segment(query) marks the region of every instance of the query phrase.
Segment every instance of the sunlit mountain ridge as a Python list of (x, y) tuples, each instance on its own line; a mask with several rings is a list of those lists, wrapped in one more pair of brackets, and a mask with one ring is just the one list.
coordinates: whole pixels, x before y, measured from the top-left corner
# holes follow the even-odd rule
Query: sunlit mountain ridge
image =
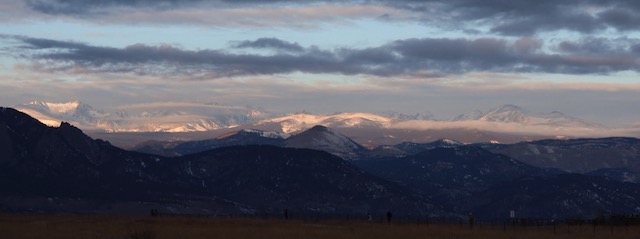
[[(393, 144), (406, 141), (415, 142), (428, 142), (443, 138), (453, 139), (465, 143), (488, 142), (501, 142), (506, 143), (551, 138), (608, 137), (615, 136), (640, 137), (640, 128), (612, 128), (558, 112), (542, 113), (532, 112), (518, 106), (506, 104), (484, 112), (478, 110), (468, 114), (462, 114), (454, 118), (440, 119), (430, 114), (407, 115), (388, 111), (380, 113), (354, 112), (343, 112), (326, 115), (307, 113), (282, 114), (251, 106), (233, 106), (218, 104), (186, 103), (172, 102), (121, 107), (114, 111), (100, 110), (79, 101), (60, 103), (35, 101), (14, 107), (19, 110), (26, 113), (50, 126), (58, 126), (62, 121), (71, 123), (88, 132), (103, 132), (110, 133), (133, 132), (191, 133), (204, 132), (219, 132), (214, 136), (243, 129), (254, 129), (289, 134), (298, 133), (319, 125), (335, 129), (364, 145), (371, 147), (383, 144)], [(104, 134), (100, 137), (109, 138), (118, 136)], [(182, 140), (191, 140), (196, 139), (185, 136)], [(117, 144), (117, 140), (111, 140)]]

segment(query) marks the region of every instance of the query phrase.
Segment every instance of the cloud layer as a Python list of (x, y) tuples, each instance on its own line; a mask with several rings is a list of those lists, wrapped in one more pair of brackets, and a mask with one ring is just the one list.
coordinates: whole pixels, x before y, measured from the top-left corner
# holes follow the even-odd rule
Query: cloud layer
[[(101, 21), (105, 19), (136, 22), (137, 21), (167, 23), (166, 19), (176, 22), (187, 22), (198, 24), (217, 24), (224, 25), (225, 21), (216, 20), (215, 14), (201, 14), (203, 9), (210, 13), (223, 13), (229, 23), (252, 25), (306, 25), (297, 23), (305, 21), (327, 20), (337, 15), (343, 18), (357, 17), (419, 21), (431, 24), (437, 24), (448, 28), (457, 27), (471, 29), (484, 28), (489, 32), (502, 35), (533, 35), (540, 32), (567, 30), (586, 34), (611, 29), (618, 31), (635, 31), (640, 29), (640, 5), (637, 1), (615, 0), (568, 0), (564, 1), (546, 0), (533, 1), (527, 0), (483, 0), (359, 0), (343, 1), (321, 0), (296, 1), (290, 0), (271, 1), (261, 0), (243, 0), (239, 1), (223, 0), (206, 1), (202, 0), (104, 0), (27, 0), (25, 6), (33, 11), (48, 15), (59, 16), (67, 16), (75, 18)], [(265, 24), (252, 20), (244, 21), (240, 19), (257, 19), (267, 20)], [(267, 11), (255, 12), (248, 9), (263, 8)], [(233, 11), (233, 15), (226, 14)]]
[[(519, 38), (515, 40), (496, 38), (462, 39), (429, 38), (397, 40), (377, 47), (321, 49), (315, 46), (305, 47), (295, 43), (273, 38), (261, 38), (254, 41), (244, 41), (233, 43), (230, 49), (187, 50), (171, 45), (155, 45), (135, 44), (122, 48), (94, 46), (83, 43), (6, 35), (2, 35), (4, 41), (17, 41), (19, 45), (7, 50), (12, 54), (32, 61), (35, 68), (46, 71), (107, 72), (119, 72), (158, 75), (198, 75), (208, 78), (284, 74), (297, 73), (359, 75), (369, 75), (386, 77), (399, 76), (419, 76), (426, 72), (438, 75), (461, 74), (478, 71), (529, 73), (600, 74), (640, 70), (640, 40), (588, 38), (575, 41), (564, 41), (547, 47), (542, 40), (533, 38)], [(269, 54), (239, 53), (232, 50), (245, 48), (267, 50), (272, 50)]]

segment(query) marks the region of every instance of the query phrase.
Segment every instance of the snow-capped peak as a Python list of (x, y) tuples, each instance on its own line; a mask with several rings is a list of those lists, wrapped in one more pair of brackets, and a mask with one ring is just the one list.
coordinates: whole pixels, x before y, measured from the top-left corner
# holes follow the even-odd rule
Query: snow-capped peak
[(602, 128), (603, 126), (596, 124), (587, 122), (573, 117), (567, 116), (561, 112), (555, 111), (548, 113), (536, 113), (530, 112), (516, 105), (506, 104), (484, 113), (480, 111), (475, 111), (469, 114), (461, 115), (455, 118), (454, 121), (460, 121), (475, 120), (502, 123), (514, 123), (526, 126), (548, 126), (558, 128)]
[(79, 101), (71, 101), (73, 102), (61, 103), (47, 103), (48, 108), (49, 108), (52, 113), (69, 113), (78, 110), (78, 109), (81, 104)]
[(119, 110), (112, 113), (94, 109), (93, 107), (80, 101), (74, 101), (58, 103), (39, 101), (32, 102), (14, 107), (19, 110), (28, 114), (46, 124), (52, 126), (58, 126), (62, 120), (86, 129), (100, 129), (109, 132), (187, 132), (212, 130), (249, 123), (273, 116), (272, 114), (255, 108), (247, 107), (239, 107), (193, 103), (169, 102), (151, 103), (144, 105), (128, 106), (129, 112)]
[(42, 109), (54, 114), (71, 114), (76, 112), (80, 109), (88, 110), (93, 109), (90, 105), (85, 104), (79, 101), (74, 101), (58, 103), (39, 101), (32, 101), (27, 104), (23, 106), (29, 106), (33, 108), (37, 108)]
[(526, 111), (522, 108), (518, 106), (510, 104), (506, 104), (489, 111), (492, 112), (513, 112), (515, 111), (524, 112)]
[(481, 120), (494, 122), (517, 123), (524, 125), (529, 125), (534, 126), (539, 125), (550, 126), (558, 128), (603, 128), (603, 126), (593, 123), (587, 122), (577, 118), (568, 116), (560, 112), (556, 111), (549, 113), (533, 113), (525, 110), (517, 106), (511, 105), (505, 105), (489, 112), (479, 119)]
[(109, 115), (103, 112), (93, 109), (90, 105), (77, 101), (63, 102), (59, 103), (39, 101), (32, 101), (26, 104), (15, 106), (15, 108), (32, 116), (33, 117), (38, 119), (45, 124), (54, 126), (63, 121), (71, 122), (75, 125), (82, 126), (86, 128), (99, 128), (106, 123), (101, 119)]
[(528, 113), (521, 108), (517, 106), (513, 105), (504, 105), (490, 111), (479, 118), (479, 120), (495, 122), (515, 123), (528, 124)]
[(529, 113), (520, 107), (515, 105), (507, 104), (491, 110), (486, 113), (481, 112), (483, 111), (476, 110), (470, 113), (460, 115), (454, 118), (453, 121), (478, 120), (494, 122), (515, 123), (521, 123), (526, 124)]
[(306, 113), (293, 114), (262, 121), (257, 124), (260, 125), (275, 123), (280, 125), (282, 132), (291, 133), (301, 131), (312, 127), (318, 125), (337, 128), (344, 127), (353, 127), (357, 128), (366, 127), (388, 127), (394, 120), (379, 115), (367, 113), (353, 112), (349, 112), (347, 113), (340, 113), (329, 115), (314, 115)]

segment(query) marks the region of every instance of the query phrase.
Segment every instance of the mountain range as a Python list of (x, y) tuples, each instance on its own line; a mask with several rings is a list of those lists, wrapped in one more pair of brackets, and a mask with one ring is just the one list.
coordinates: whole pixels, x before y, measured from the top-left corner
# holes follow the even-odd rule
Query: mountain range
[[(243, 129), (253, 129), (288, 134), (299, 133), (318, 125), (331, 128), (347, 136), (366, 147), (372, 148), (380, 145), (401, 143), (407, 141), (421, 143), (446, 138), (465, 143), (492, 142), (510, 143), (553, 138), (623, 136), (640, 137), (640, 130), (633, 129), (629, 130), (612, 129), (558, 112), (544, 113), (531, 112), (514, 105), (503, 105), (485, 113), (477, 111), (446, 120), (438, 120), (431, 114), (406, 115), (393, 112), (383, 112), (379, 114), (349, 112), (326, 115), (316, 115), (308, 113), (300, 113), (281, 115), (258, 108), (230, 106), (217, 104), (172, 103), (130, 106), (123, 110), (108, 112), (95, 109), (91, 106), (78, 101), (63, 103), (55, 103), (34, 101), (14, 108), (31, 115), (47, 125), (55, 126), (64, 121), (78, 126), (92, 136), (107, 139), (114, 144), (123, 147), (130, 147), (137, 143), (150, 139), (164, 141), (206, 139), (213, 135), (218, 135)], [(155, 134), (135, 142), (131, 142), (133, 132), (146, 135), (152, 132), (174, 134)], [(199, 136), (208, 132), (206, 137)]]
[(231, 106), (213, 103), (203, 104), (180, 103), (153, 104), (128, 107), (127, 111), (122, 110), (113, 112), (108, 112), (96, 109), (92, 106), (79, 101), (56, 103), (37, 101), (33, 101), (26, 104), (18, 105), (15, 108), (30, 115), (44, 123), (51, 126), (56, 126), (63, 122), (70, 122), (86, 130), (99, 130), (109, 132), (190, 132), (214, 130), (253, 122), (275, 116), (275, 114), (267, 112), (259, 108)]
[(517, 159), (528, 164), (539, 167), (550, 168), (557, 168), (565, 171), (579, 173), (586, 173), (601, 169), (627, 169), (633, 172), (640, 172), (640, 139), (616, 137), (617, 138), (590, 138), (563, 140), (545, 140), (526, 142), (522, 142), (514, 144), (481, 144), (483, 148), (495, 153), (503, 154)]
[(365, 215), (369, 213), (381, 214), (390, 209), (407, 215), (422, 216), (437, 213), (442, 216), (443, 210), (430, 202), (424, 197), (408, 189), (370, 175), (340, 158), (319, 150), (284, 148), (269, 146), (233, 146), (172, 158), (121, 150), (102, 140), (93, 140), (68, 123), (63, 123), (58, 127), (49, 127), (22, 113), (8, 108), (0, 108), (0, 152), (3, 156), (0, 162), (0, 209), (21, 212), (26, 211), (76, 213), (141, 213), (155, 207), (166, 213), (278, 215), (285, 208), (299, 214), (338, 214)]
[(593, 123), (574, 117), (568, 116), (560, 112), (556, 111), (549, 113), (534, 113), (517, 106), (508, 104), (496, 108), (484, 113), (477, 111), (467, 114), (459, 115), (452, 120), (457, 121), (475, 120), (491, 122), (515, 123), (527, 126), (548, 126), (557, 127), (580, 128), (604, 128), (604, 126), (599, 124)]
[(298, 134), (292, 135), (274, 132), (268, 132), (257, 130), (242, 130), (224, 134), (212, 139), (194, 141), (178, 142), (149, 141), (141, 143), (131, 149), (135, 151), (166, 156), (178, 156), (192, 154), (223, 147), (238, 145), (267, 145), (292, 148), (303, 148), (320, 150), (328, 152), (344, 159), (354, 159), (361, 158), (368, 150), (354, 141), (338, 132), (326, 127), (318, 125), (311, 128)]
[[(608, 208), (615, 204), (613, 211), (635, 212), (637, 188), (640, 158), (640, 140), (633, 138), (615, 138), (544, 140), (509, 144), (465, 144), (447, 139), (424, 143), (405, 142), (395, 145), (384, 145), (371, 149), (354, 146), (352, 141), (335, 140), (346, 136), (337, 134), (321, 134), (331, 130), (324, 127), (317, 126), (299, 135), (312, 135), (316, 142), (343, 142), (329, 147), (315, 147), (347, 159), (358, 159), (351, 162), (366, 171), (424, 194), (433, 202), (446, 208), (455, 209), (465, 208), (498, 218), (515, 209), (524, 215), (548, 218), (561, 218), (565, 216), (593, 216), (602, 212), (601, 208)], [(282, 138), (277, 145), (286, 146), (286, 141), (298, 138), (294, 135), (286, 139)], [(354, 148), (355, 157), (346, 156), (343, 152)], [(538, 203), (537, 207), (546, 209), (540, 210), (521, 205)], [(492, 207), (479, 206), (475, 198), (482, 202), (492, 204)], [(520, 184), (509, 182), (519, 182), (532, 189), (523, 191)], [(546, 197), (554, 197), (548, 204), (541, 203)], [(497, 187), (503, 187), (514, 194), (506, 194)], [(544, 188), (545, 183), (554, 184), (551, 188)], [(252, 141), (261, 134), (254, 132)], [(304, 147), (313, 147), (312, 143)], [(581, 174), (569, 174), (574, 171)], [(320, 143), (314, 145), (327, 145)], [(538, 183), (542, 185), (529, 185)]]
[[(463, 218), (469, 211), (484, 219), (505, 218), (509, 210), (515, 210), (520, 217), (555, 218), (579, 217), (591, 218), (603, 213), (612, 214), (640, 213), (640, 191), (637, 182), (623, 178), (618, 173), (638, 173), (639, 153), (632, 148), (620, 154), (606, 154), (612, 151), (637, 145), (637, 139), (620, 138), (533, 141), (528, 144), (552, 147), (547, 153), (560, 152), (555, 161), (574, 160), (583, 151), (600, 158), (593, 171), (582, 173), (571, 173), (549, 164), (532, 165), (519, 158), (527, 153), (507, 155), (496, 152), (506, 149), (524, 149), (520, 144), (465, 144), (451, 140), (440, 140), (429, 143), (404, 143), (369, 149), (331, 128), (317, 126), (293, 135), (255, 130), (241, 130), (206, 141), (181, 142), (166, 148), (171, 151), (184, 150), (171, 157), (123, 150), (103, 140), (94, 140), (72, 125), (63, 121), (58, 127), (47, 126), (25, 114), (10, 108), (0, 108), (0, 204), (0, 210), (18, 212), (87, 213), (148, 213), (149, 208), (157, 208), (166, 213), (272, 215), (279, 215), (284, 208), (301, 215), (352, 215), (362, 217), (367, 214), (383, 215), (388, 209), (406, 218)], [(599, 157), (599, 152), (611, 157)]]

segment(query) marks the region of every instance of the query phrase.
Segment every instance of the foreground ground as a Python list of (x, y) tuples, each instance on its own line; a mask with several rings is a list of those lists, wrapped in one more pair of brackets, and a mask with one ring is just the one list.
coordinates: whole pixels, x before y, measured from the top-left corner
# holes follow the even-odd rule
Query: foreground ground
[(400, 223), (389, 224), (376, 222), (372, 223), (355, 221), (319, 221), (275, 220), (191, 217), (156, 217), (94, 216), (11, 215), (0, 215), (0, 238), (66, 238), (144, 239), (179, 238), (223, 238), (227, 239), (244, 238), (301, 238), (305, 239), (322, 238), (365, 238), (369, 239), (384, 238), (498, 238), (637, 238), (640, 234), (640, 227), (576, 226), (561, 225), (538, 227), (506, 227), (502, 225), (477, 225), (471, 229), (468, 225), (450, 224)]

